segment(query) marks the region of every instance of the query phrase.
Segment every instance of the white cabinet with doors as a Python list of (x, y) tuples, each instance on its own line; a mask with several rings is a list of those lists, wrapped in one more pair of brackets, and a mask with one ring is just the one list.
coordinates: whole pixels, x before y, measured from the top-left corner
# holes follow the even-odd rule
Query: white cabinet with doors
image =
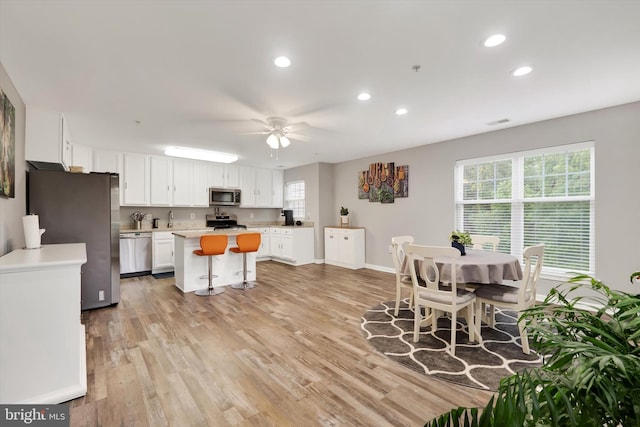
[(158, 231), (152, 233), (152, 273), (154, 274), (163, 272), (174, 271), (174, 236), (172, 232)]
[(192, 206), (194, 203), (193, 191), (194, 187), (194, 161), (182, 159), (173, 159), (172, 162), (172, 176), (173, 180), (172, 203), (173, 206)]
[(364, 268), (365, 264), (365, 228), (351, 228), (325, 227), (324, 231), (325, 253), (325, 263), (338, 266), (354, 269)]
[(83, 145), (74, 143), (72, 146), (71, 166), (78, 166), (82, 167), (84, 173), (88, 173), (95, 170), (93, 166), (93, 148)]
[(194, 161), (193, 166), (193, 206), (208, 207), (209, 205), (209, 188), (213, 186), (209, 180), (211, 168), (211, 162), (199, 161)]
[(284, 205), (284, 172), (281, 170), (272, 170), (272, 198), (271, 207), (278, 208), (282, 208)]
[(162, 156), (150, 156), (150, 205), (171, 206), (172, 204), (173, 182), (172, 171), (172, 159)]
[(241, 167), (241, 184), (242, 196), (241, 207), (277, 207), (281, 208), (283, 205), (283, 172), (275, 170), (258, 168)]
[(67, 169), (72, 163), (72, 153), (71, 138), (67, 121), (66, 120), (64, 114), (31, 107), (26, 107), (25, 130), (25, 160), (41, 161), (45, 162), (60, 163)]
[(240, 170), (238, 166), (219, 163), (210, 163), (210, 174), (209, 179), (210, 187), (225, 188), (240, 188)]
[(311, 227), (295, 228), (291, 227), (270, 227), (270, 256), (275, 260), (287, 263), (293, 265), (300, 265), (312, 263), (314, 255), (314, 229)]
[(150, 183), (150, 156), (148, 155), (129, 153), (123, 153), (123, 174), (121, 191), (123, 194), (123, 205), (138, 206), (144, 206), (149, 205)]
[(256, 187), (255, 168), (249, 167), (241, 167), (240, 170), (241, 206), (242, 207), (256, 207)]

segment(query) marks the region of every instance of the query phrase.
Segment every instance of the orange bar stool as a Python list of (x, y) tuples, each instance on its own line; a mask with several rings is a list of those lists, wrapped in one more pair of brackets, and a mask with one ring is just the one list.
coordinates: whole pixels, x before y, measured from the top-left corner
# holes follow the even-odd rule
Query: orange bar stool
[(198, 256), (208, 256), (208, 288), (202, 289), (195, 291), (195, 294), (201, 296), (210, 296), (219, 294), (225, 291), (223, 287), (214, 288), (213, 283), (213, 277), (218, 277), (212, 274), (212, 256), (221, 255), (225, 253), (228, 243), (228, 235), (211, 235), (204, 235), (200, 237), (200, 243), (201, 249), (194, 250), (193, 253)]
[(257, 252), (261, 243), (261, 233), (243, 233), (236, 236), (237, 247), (230, 248), (230, 252), (239, 253), (243, 253), (243, 282), (241, 283), (231, 285), (232, 288), (237, 289), (242, 289), (253, 288), (257, 285), (253, 282), (247, 282), (247, 253)]

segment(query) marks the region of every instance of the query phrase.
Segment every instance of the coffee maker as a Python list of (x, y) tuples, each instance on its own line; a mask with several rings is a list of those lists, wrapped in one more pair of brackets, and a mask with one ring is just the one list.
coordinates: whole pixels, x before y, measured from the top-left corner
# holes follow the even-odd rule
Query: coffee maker
[(285, 218), (285, 224), (283, 225), (291, 226), (295, 225), (294, 224), (293, 210), (287, 209), (283, 210), (281, 216), (284, 216)]

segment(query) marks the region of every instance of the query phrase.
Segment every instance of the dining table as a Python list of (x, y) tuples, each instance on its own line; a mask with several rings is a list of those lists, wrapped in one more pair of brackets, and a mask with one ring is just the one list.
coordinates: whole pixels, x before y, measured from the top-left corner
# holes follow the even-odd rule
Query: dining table
[[(458, 285), (471, 284), (501, 284), (506, 280), (511, 280), (513, 281), (522, 280), (523, 274), (521, 266), (518, 258), (510, 254), (476, 249), (466, 249), (466, 255), (454, 258), (444, 257), (438, 257), (434, 259), (440, 274), (440, 281), (446, 283), (452, 283), (451, 270), (451, 262), (455, 259), (456, 267), (456, 282)], [(405, 262), (402, 268), (403, 275), (410, 276), (409, 264)]]

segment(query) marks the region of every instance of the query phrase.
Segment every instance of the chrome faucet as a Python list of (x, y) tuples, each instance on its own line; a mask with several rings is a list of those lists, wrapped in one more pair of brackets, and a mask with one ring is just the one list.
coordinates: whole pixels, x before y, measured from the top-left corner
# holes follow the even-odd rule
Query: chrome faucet
[(168, 214), (168, 228), (172, 228), (174, 224), (173, 223), (174, 215), (173, 217), (173, 212), (170, 210)]

